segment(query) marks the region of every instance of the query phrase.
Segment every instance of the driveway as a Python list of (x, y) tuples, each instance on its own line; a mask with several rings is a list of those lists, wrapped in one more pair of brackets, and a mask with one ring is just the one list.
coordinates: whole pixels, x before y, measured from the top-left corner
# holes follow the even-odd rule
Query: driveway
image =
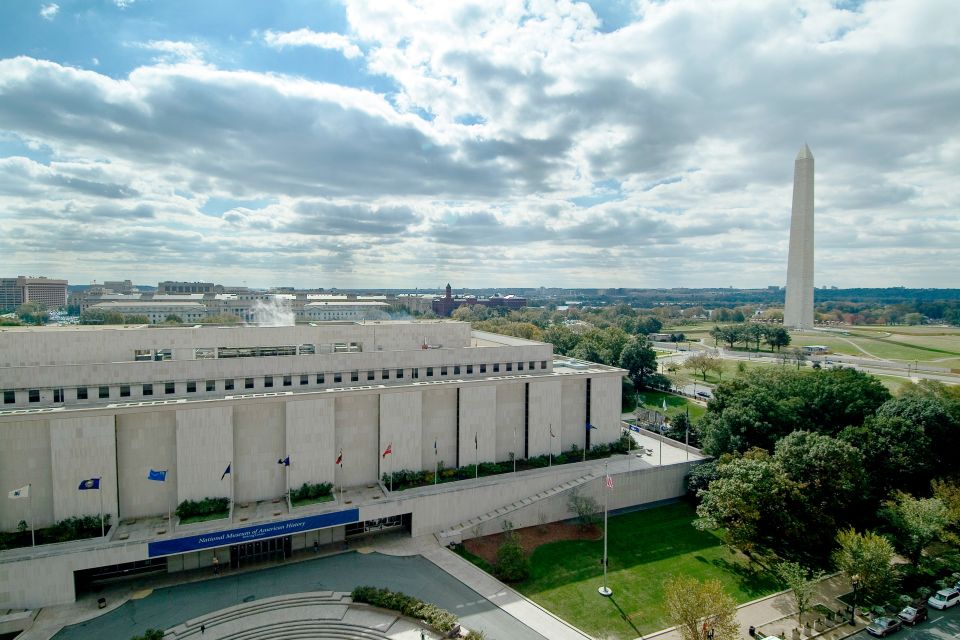
[[(914, 627), (906, 626), (900, 631), (889, 636), (892, 640), (955, 640), (960, 637), (960, 606), (956, 606), (945, 611), (940, 611), (930, 608), (928, 621), (920, 623)], [(856, 640), (872, 640), (873, 636), (868, 635), (865, 630), (849, 637)]]

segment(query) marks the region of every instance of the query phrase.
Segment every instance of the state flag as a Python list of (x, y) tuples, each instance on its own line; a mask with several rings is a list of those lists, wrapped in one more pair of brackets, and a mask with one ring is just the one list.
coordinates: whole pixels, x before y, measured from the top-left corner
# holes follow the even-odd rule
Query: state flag
[(281, 464), (288, 467), (290, 466), (290, 457), (288, 454), (287, 456), (278, 460), (278, 464)]
[(8, 499), (16, 499), (25, 498), (29, 497), (29, 493), (30, 485), (27, 485), (9, 492), (8, 493)]
[(78, 487), (78, 490), (99, 490), (101, 478), (90, 478), (92, 479), (82, 480)]
[(386, 458), (387, 456), (392, 454), (392, 443), (390, 443), (383, 452), (382, 457), (382, 458)]
[(147, 478), (148, 480), (164, 482), (166, 478), (167, 470), (158, 470), (150, 469)]
[(342, 465), (343, 458), (343, 454), (342, 449), (341, 449), (336, 459), (335, 464), (336, 465)]
[(226, 475), (231, 474), (231, 469), (232, 463), (228, 463), (228, 465), (224, 471), (221, 477), (221, 482), (225, 477)]
[(595, 430), (597, 430), (597, 427), (589, 423), (586, 423), (586, 431)]

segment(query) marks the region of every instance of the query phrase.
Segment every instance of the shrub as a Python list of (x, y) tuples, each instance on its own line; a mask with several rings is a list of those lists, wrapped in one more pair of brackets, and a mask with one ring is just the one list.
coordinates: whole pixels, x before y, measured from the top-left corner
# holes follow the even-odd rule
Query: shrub
[(518, 534), (508, 530), (505, 536), (505, 540), (497, 551), (497, 563), (495, 569), (496, 575), (503, 580), (511, 582), (518, 582), (528, 578), (531, 570), (530, 562), (523, 551)]
[(176, 515), (182, 519), (199, 516), (203, 516), (221, 513), (229, 511), (229, 499), (225, 497), (207, 497), (199, 501), (185, 500), (180, 503), (175, 511)]
[(321, 483), (317, 484), (303, 483), (300, 488), (290, 490), (290, 497), (291, 501), (309, 500), (330, 496), (332, 491), (333, 485), (330, 483)]
[(355, 587), (350, 596), (354, 602), (368, 604), (382, 608), (397, 611), (403, 615), (421, 620), (442, 632), (447, 632), (453, 629), (457, 623), (457, 619), (455, 615), (432, 604), (426, 603), (418, 599), (400, 592), (394, 592), (387, 589), (367, 586)]

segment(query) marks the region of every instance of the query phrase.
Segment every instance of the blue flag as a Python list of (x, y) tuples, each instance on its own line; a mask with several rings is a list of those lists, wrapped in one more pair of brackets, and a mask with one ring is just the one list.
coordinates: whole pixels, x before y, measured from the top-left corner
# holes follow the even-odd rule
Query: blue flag
[(225, 477), (226, 475), (231, 473), (231, 467), (232, 463), (228, 463), (228, 465), (224, 471), (221, 477), (221, 482)]
[(100, 478), (91, 478), (80, 482), (78, 489), (81, 490), (100, 490)]
[(586, 423), (586, 431), (595, 430), (597, 430), (597, 427), (589, 423)]
[(156, 470), (150, 469), (148, 473), (147, 479), (150, 480), (164, 482), (166, 477), (167, 470)]
[(285, 466), (290, 466), (290, 457), (288, 454), (286, 457), (278, 460), (278, 464), (282, 464)]

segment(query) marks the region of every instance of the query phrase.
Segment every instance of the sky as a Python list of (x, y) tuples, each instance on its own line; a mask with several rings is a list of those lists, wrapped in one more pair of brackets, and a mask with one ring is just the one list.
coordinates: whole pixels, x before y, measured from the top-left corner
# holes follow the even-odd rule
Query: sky
[(144, 285), (164, 280), (212, 281), (229, 285), (357, 288), (520, 287), (760, 287), (785, 284), (794, 156), (806, 142), (816, 158), (816, 286), (960, 287), (960, 16), (955, 0), (731, 1), (674, 0), (520, 1), (144, 0), (6, 0), (0, 4), (0, 276), (44, 275), (82, 284), (127, 278)]

